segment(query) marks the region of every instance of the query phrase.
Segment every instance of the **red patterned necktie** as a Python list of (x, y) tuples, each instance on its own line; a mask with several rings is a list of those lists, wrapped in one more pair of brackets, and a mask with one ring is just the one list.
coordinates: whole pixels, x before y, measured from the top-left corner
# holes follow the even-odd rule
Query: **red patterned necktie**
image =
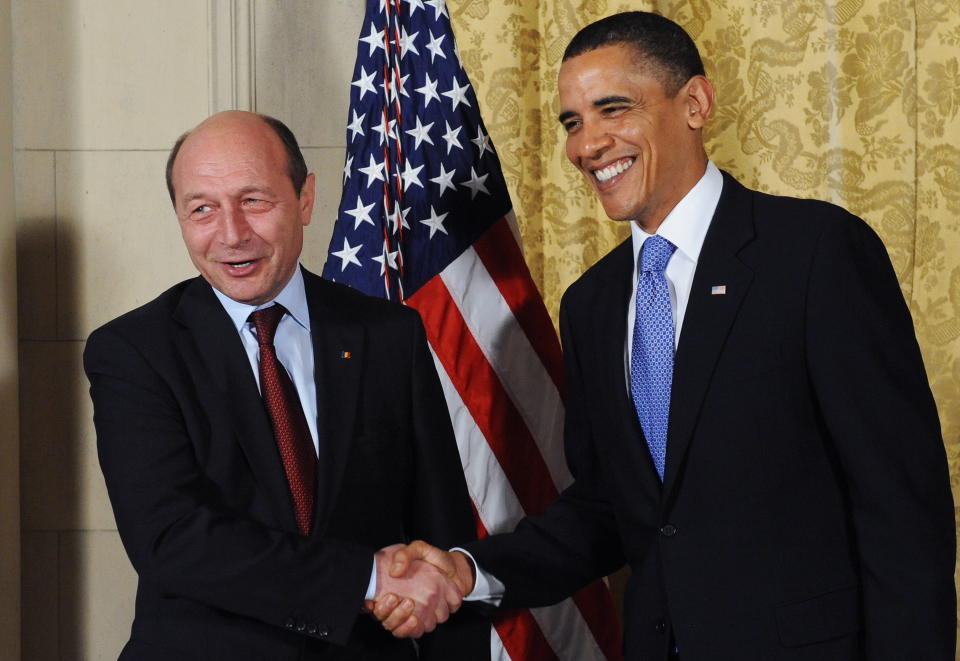
[(294, 385), (277, 357), (274, 345), (274, 336), (278, 325), (286, 310), (279, 303), (253, 312), (249, 318), (255, 329), (260, 350), (259, 368), (261, 393), (272, 422), (273, 430), (293, 499), (296, 521), (301, 534), (309, 536), (313, 513), (316, 479), (316, 456), (308, 425)]

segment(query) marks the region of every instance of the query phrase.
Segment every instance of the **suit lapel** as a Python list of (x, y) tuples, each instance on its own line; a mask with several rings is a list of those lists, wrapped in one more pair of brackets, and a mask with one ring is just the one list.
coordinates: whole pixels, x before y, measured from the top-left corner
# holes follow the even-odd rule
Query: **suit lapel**
[(632, 287), (634, 262), (632, 252), (632, 240), (628, 238), (613, 251), (610, 267), (604, 275), (604, 283), (597, 295), (591, 338), (597, 338), (596, 346), (597, 356), (595, 364), (606, 370), (602, 378), (603, 396), (600, 401), (608, 402), (612, 408), (609, 418), (619, 425), (617, 437), (624, 439), (623, 457), (626, 466), (643, 466), (643, 479), (638, 481), (650, 499), (655, 501), (659, 498), (660, 482), (632, 401), (628, 391), (624, 357), (627, 327), (627, 315)]
[[(751, 193), (724, 172), (723, 191), (702, 248), (695, 273), (675, 359), (667, 449), (664, 494), (669, 497), (686, 456), (709, 383), (728, 334), (752, 280), (754, 273), (736, 255), (754, 235)], [(712, 294), (713, 286), (725, 286), (725, 294)]]
[[(296, 526), (289, 488), (274, 437), (270, 421), (265, 409), (241, 339), (229, 317), (207, 283), (198, 277), (186, 290), (174, 314), (175, 318), (187, 328), (194, 342), (214, 393), (234, 422), (234, 433), (258, 484), (272, 502), (277, 518), (286, 529), (295, 530)], [(208, 381), (200, 378), (198, 384)]]
[(336, 501), (356, 427), (355, 420), (362, 368), (365, 358), (366, 331), (360, 323), (344, 320), (342, 305), (334, 305), (329, 290), (330, 285), (314, 274), (303, 269), (309, 309), (314, 356), (319, 438), (319, 454), (316, 504), (313, 529), (315, 534), (320, 534)]

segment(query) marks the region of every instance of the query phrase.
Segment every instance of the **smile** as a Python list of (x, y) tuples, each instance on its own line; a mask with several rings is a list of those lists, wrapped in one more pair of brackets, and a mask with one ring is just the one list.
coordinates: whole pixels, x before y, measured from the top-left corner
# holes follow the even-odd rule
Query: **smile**
[(593, 174), (600, 183), (605, 183), (628, 169), (633, 165), (635, 159), (631, 158), (624, 158), (602, 169), (593, 171)]

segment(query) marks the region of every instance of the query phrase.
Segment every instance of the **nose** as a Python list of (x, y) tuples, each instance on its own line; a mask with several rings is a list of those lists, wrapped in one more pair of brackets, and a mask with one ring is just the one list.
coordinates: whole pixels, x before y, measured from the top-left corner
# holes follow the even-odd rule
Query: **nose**
[(251, 232), (250, 226), (241, 210), (232, 206), (226, 206), (223, 209), (219, 226), (219, 241), (225, 246), (231, 248), (237, 248), (242, 246), (249, 240)]
[(571, 135), (568, 139), (568, 157), (575, 163), (600, 159), (613, 143), (611, 136), (601, 127), (594, 123), (584, 122), (575, 135)]

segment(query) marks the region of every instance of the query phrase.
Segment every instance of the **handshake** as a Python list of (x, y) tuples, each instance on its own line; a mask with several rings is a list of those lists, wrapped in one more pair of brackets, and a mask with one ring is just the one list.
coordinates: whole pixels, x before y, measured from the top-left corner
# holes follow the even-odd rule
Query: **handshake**
[(459, 609), (465, 595), (473, 589), (475, 579), (473, 563), (461, 552), (447, 552), (421, 541), (415, 541), (408, 545), (398, 544), (383, 548), (375, 554), (377, 593), (374, 599), (365, 601), (365, 607), (396, 637), (418, 638), (425, 633), (432, 631)]

